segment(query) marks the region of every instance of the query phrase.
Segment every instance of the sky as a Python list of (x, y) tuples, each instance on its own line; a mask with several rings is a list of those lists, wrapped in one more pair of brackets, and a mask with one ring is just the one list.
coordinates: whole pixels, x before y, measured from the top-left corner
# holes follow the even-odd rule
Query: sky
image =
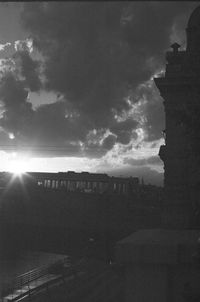
[(198, 2), (165, 2), (151, 1), (131, 2), (121, 1), (75, 2), (20, 2), (0, 3), (0, 152), (1, 162), (0, 171), (44, 171), (51, 172), (68, 171), (102, 173), (117, 176), (138, 176), (148, 183), (163, 185), (163, 165), (158, 155), (160, 145), (164, 143), (162, 132), (165, 128), (165, 119), (163, 101), (153, 81), (154, 77), (163, 76), (165, 68), (165, 53), (169, 50), (172, 43), (178, 42), (183, 50), (186, 45), (185, 29), (191, 12), (198, 6)]

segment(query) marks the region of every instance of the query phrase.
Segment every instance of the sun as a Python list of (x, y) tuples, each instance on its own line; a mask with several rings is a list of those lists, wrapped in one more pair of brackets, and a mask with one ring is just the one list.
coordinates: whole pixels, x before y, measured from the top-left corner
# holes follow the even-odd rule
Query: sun
[(15, 160), (11, 160), (8, 167), (8, 171), (15, 174), (16, 175), (21, 175), (26, 172), (28, 167), (27, 166), (27, 161), (20, 159), (13, 159)]

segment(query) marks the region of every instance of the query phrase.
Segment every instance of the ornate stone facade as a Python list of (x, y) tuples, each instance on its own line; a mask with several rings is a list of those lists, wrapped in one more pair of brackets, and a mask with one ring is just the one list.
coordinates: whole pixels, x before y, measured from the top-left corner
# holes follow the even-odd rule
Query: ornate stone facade
[(172, 51), (166, 52), (166, 58), (167, 62), (165, 76), (161, 78), (155, 78), (154, 80), (164, 100), (164, 104), (166, 117), (166, 131), (165, 129), (166, 140), (165, 145), (161, 146), (159, 154), (164, 163), (165, 177), (164, 183), (165, 189), (165, 196), (163, 216), (163, 222), (167, 227), (186, 228), (190, 228), (196, 226), (197, 218), (200, 181), (200, 170), (198, 156), (197, 144), (194, 142), (198, 140), (197, 130), (194, 122), (197, 109), (200, 110), (200, 81), (200, 7), (196, 7), (189, 20), (187, 30), (187, 47), (186, 51), (179, 51), (180, 46), (176, 43), (171, 45)]
[(197, 204), (200, 196), (199, 191), (200, 185), (200, 133), (196, 130), (200, 129), (200, 101), (198, 80), (200, 79), (200, 72), (198, 72), (198, 61), (195, 67), (193, 54), (199, 49), (200, 39), (197, 44), (193, 39), (199, 37), (196, 31), (200, 31), (200, 10), (199, 6), (193, 13), (188, 24), (188, 36), (192, 33), (192, 37), (188, 37), (188, 46), (185, 52), (179, 52), (177, 44), (172, 45), (173, 51), (167, 54), (166, 76), (154, 80), (163, 97), (166, 115), (166, 144), (160, 147), (160, 157), (164, 160), (165, 170), (165, 186), (166, 196), (163, 208), (163, 229), (156, 229), (140, 230), (119, 242), (116, 251), (116, 261), (125, 267), (124, 271), (125, 295), (124, 301), (129, 302), (135, 301), (140, 302), (185, 302), (200, 301), (199, 281), (200, 277), (200, 248), (199, 229), (187, 229), (194, 228), (195, 211), (199, 210)]

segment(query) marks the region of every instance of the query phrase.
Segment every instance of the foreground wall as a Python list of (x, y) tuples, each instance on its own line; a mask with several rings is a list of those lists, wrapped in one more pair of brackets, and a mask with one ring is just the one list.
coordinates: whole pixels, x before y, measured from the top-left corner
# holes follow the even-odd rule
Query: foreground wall
[(158, 230), (141, 230), (124, 239), (117, 244), (116, 253), (116, 262), (124, 267), (125, 275), (125, 281), (124, 285), (125, 295), (125, 302), (130, 302), (134, 301), (141, 302), (183, 302), (200, 301), (200, 289), (199, 285), (200, 279), (200, 267), (198, 263), (198, 239), (200, 235), (200, 231), (196, 230)]

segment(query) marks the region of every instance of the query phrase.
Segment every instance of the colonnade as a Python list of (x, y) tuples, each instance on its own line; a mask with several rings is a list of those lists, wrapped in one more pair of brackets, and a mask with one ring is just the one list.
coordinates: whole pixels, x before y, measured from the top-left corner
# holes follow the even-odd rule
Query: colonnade
[(87, 180), (83, 180), (67, 179), (38, 179), (37, 181), (37, 185), (45, 188), (52, 189), (62, 189), (67, 191), (78, 192), (92, 193), (95, 192), (102, 193), (106, 192), (110, 192), (118, 194), (124, 194), (128, 192), (128, 183), (124, 181), (123, 182), (117, 181), (107, 181)]

